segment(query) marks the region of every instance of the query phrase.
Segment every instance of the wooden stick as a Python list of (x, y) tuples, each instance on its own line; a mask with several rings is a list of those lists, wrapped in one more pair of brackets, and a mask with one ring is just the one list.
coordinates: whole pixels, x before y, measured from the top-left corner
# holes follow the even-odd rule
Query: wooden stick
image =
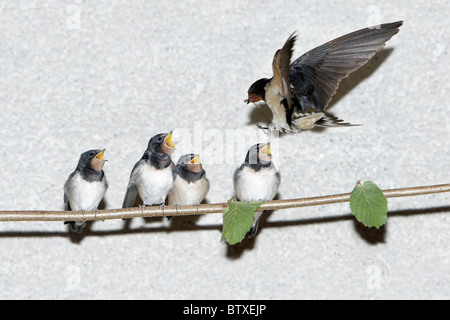
[[(0, 221), (100, 221), (116, 219), (124, 219), (142, 217), (151, 217), (174, 216), (214, 214), (222, 213), (227, 206), (227, 203), (220, 203), (216, 204), (205, 204), (197, 206), (187, 206), (179, 207), (167, 206), (163, 208), (159, 206), (150, 206), (142, 208), (138, 207), (132, 208), (101, 210), (96, 212), (92, 211), (82, 213), (70, 211), (4, 211), (0, 212)], [(262, 210), (275, 210), (340, 203), (345, 202), (349, 202), (350, 197), (350, 193), (341, 194), (315, 197), (298, 199), (280, 200), (267, 201), (259, 208)], [(405, 197), (450, 192), (450, 184), (428, 186), (385, 190), (383, 192), (386, 198)]]

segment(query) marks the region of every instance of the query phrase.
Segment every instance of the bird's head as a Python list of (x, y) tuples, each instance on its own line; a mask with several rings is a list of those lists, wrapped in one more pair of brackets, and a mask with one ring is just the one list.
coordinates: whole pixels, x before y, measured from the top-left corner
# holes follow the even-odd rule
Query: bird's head
[(250, 102), (255, 103), (262, 100), (265, 100), (265, 92), (267, 88), (267, 86), (270, 81), (270, 79), (264, 78), (258, 80), (252, 84), (248, 90), (248, 99), (244, 100), (248, 105)]
[(203, 170), (202, 164), (200, 160), (200, 158), (198, 154), (188, 154), (181, 156), (177, 163), (177, 166), (182, 166), (186, 168), (188, 170), (195, 173), (200, 172)]
[(96, 150), (91, 150), (87, 151), (82, 154), (81, 155), (79, 161), (79, 167), (82, 168), (88, 168), (98, 172), (102, 171), (104, 165), (106, 161), (104, 158), (104, 155), (105, 149), (102, 150), (98, 149)]
[(272, 160), (272, 156), (270, 148), (270, 143), (265, 144), (263, 143), (259, 143), (254, 145), (248, 150), (248, 151), (245, 162), (248, 164), (255, 165), (259, 165), (266, 166), (270, 165)]
[(172, 140), (172, 132), (168, 133), (163, 133), (156, 135), (150, 139), (147, 150), (153, 153), (163, 153), (167, 155), (171, 155), (174, 152), (175, 148), (174, 144)]

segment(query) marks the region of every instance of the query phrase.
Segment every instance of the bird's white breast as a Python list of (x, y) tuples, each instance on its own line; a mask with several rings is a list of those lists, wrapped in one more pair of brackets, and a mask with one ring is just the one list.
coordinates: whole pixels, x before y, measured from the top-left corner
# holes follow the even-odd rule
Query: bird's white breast
[(147, 164), (145, 164), (140, 166), (137, 170), (140, 170), (140, 172), (136, 172), (137, 180), (135, 181), (139, 195), (143, 201), (147, 205), (153, 205), (165, 203), (165, 199), (169, 191), (173, 185), (173, 178), (172, 165), (171, 165), (164, 169), (159, 170), (156, 168)]
[(104, 177), (102, 181), (88, 182), (82, 178), (81, 174), (76, 174), (73, 178), (71, 183), (70, 190), (66, 190), (65, 192), (69, 200), (70, 206), (73, 211), (80, 211), (84, 210), (86, 211), (97, 210), (98, 206), (107, 190), (106, 178)]
[(169, 205), (198, 205), (202, 202), (206, 195), (209, 190), (209, 181), (203, 178), (198, 180), (194, 182), (189, 182), (183, 179), (178, 175), (177, 175), (174, 181), (174, 185), (172, 189), (169, 194), (168, 201), (169, 199)]
[(277, 174), (275, 167), (267, 168), (263, 168), (258, 171), (256, 171), (248, 167), (245, 167), (236, 174), (234, 184), (235, 192), (238, 199), (242, 201), (255, 201), (262, 200), (266, 201), (271, 200), (276, 196), (280, 182), (280, 180)]

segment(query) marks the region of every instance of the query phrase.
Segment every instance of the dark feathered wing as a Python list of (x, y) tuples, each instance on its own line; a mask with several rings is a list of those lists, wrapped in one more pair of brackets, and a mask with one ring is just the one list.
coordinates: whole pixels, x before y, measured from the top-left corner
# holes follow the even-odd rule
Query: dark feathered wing
[(309, 108), (320, 111), (324, 110), (335, 93), (341, 80), (345, 78), (352, 72), (356, 70), (366, 63), (378, 52), (384, 48), (386, 42), (399, 31), (399, 27), (404, 23), (400, 21), (398, 22), (384, 24), (371, 28), (367, 28), (348, 34), (326, 43), (306, 53), (293, 62), (290, 67), (290, 81), (294, 103), (297, 107), (305, 111)]
[(128, 208), (133, 207), (134, 204), (136, 200), (137, 194), (137, 189), (136, 185), (129, 185), (127, 188), (126, 194), (123, 203), (122, 208)]
[(123, 203), (122, 208), (126, 208), (133, 207), (137, 197), (138, 193), (137, 187), (135, 181), (135, 177), (136, 173), (138, 170), (140, 165), (142, 165), (144, 160), (142, 160), (146, 155), (145, 153), (141, 160), (137, 162), (133, 168), (131, 173), (130, 175), (130, 179), (124, 199)]
[(67, 196), (65, 192), (64, 194), (64, 210), (67, 211), (71, 211), (71, 209), (69, 201)]
[(64, 185), (64, 210), (67, 211), (72, 211), (72, 209), (70, 205), (69, 199), (67, 195), (73, 192), (74, 185), (73, 182), (74, 178), (78, 173), (79, 175), (79, 170), (75, 170), (74, 172), (70, 174), (67, 180)]

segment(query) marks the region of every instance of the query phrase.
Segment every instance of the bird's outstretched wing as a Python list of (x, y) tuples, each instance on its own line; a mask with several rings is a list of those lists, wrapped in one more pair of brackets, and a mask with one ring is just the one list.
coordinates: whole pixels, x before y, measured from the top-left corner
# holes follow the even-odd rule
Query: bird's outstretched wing
[(340, 81), (369, 61), (376, 53), (382, 50), (389, 39), (399, 32), (399, 27), (404, 23), (400, 21), (367, 28), (353, 32), (326, 43), (306, 53), (294, 61), (290, 67), (290, 80), (294, 103), (298, 109), (305, 111), (309, 108), (320, 111), (324, 110), (335, 93), (339, 85)]
[(278, 88), (281, 98), (285, 99), (285, 103), (289, 109), (291, 105), (290, 75), (290, 64), (294, 45), (296, 38), (294, 32), (286, 41), (282, 48), (275, 53), (272, 65), (273, 71), (274, 76), (271, 82), (271, 88)]

